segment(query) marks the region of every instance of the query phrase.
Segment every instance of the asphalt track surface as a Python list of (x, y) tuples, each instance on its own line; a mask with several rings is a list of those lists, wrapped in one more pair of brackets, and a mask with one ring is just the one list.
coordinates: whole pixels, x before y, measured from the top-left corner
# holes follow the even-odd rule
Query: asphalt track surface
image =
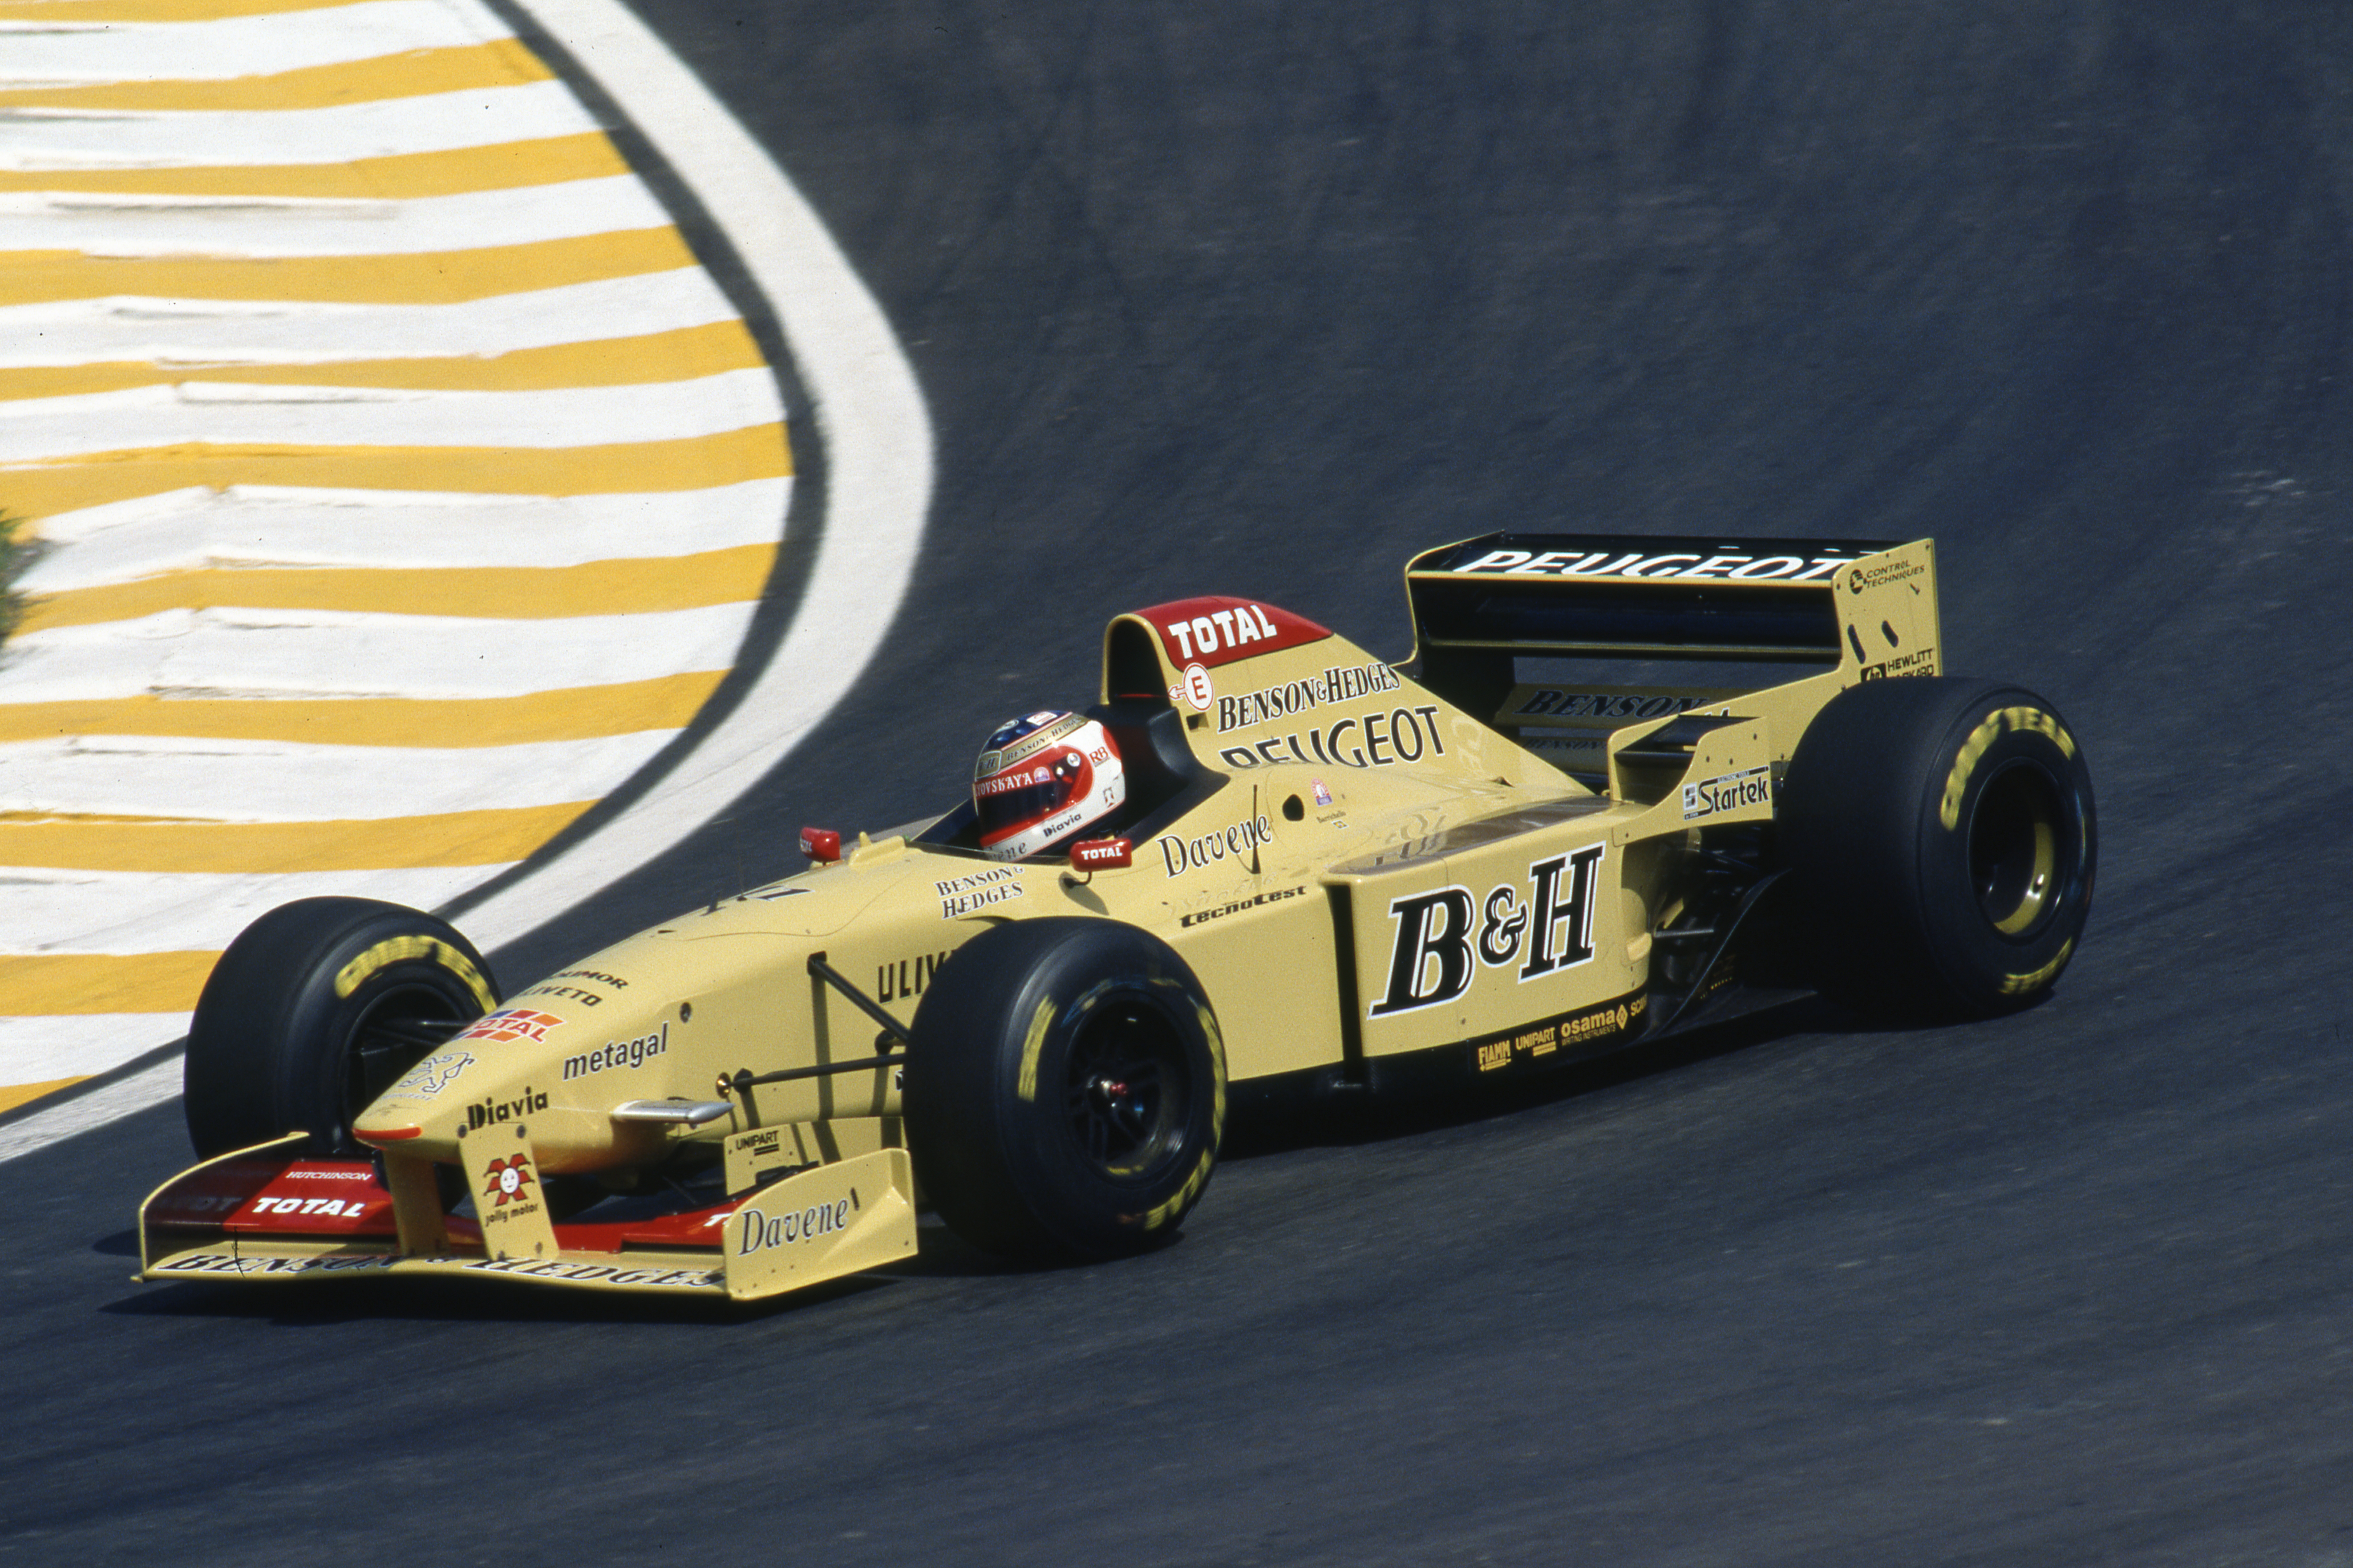
[(2343, 1018), (2353, 422), (2347, 374), (2353, 16), (2331, 2), (1596, 0), (1588, 5), (711, 4), (649, 12), (788, 168), (887, 308), (922, 377), (942, 442), (931, 542), (892, 649), (754, 808), (648, 868), (612, 900), (498, 960), (510, 977), (791, 864), (797, 823), (885, 824), (949, 801), (978, 737), (1003, 713), (1088, 692), (1104, 616), (1196, 590), (1262, 596), (1401, 656), (1400, 560), (1415, 546), (1503, 526), (1938, 538), (1950, 668), (2018, 679), (2052, 698), (2087, 744), (2100, 789), (2104, 874), (2087, 944), (2048, 1005), (1987, 1026), (1883, 1033), (1820, 1007), (1621, 1064), (1495, 1115), (1430, 1115), (1373, 1137), (1257, 1142), (1223, 1167), (1179, 1246), (1118, 1267), (1005, 1273), (934, 1231), (906, 1274), (736, 1316), (491, 1289), (133, 1288), (125, 1228), (138, 1197), (185, 1156), (170, 1106), (1, 1168), (0, 1560), (47, 1563), (657, 1562), (1281, 1563), (2353, 1563), (2353, 1097)]

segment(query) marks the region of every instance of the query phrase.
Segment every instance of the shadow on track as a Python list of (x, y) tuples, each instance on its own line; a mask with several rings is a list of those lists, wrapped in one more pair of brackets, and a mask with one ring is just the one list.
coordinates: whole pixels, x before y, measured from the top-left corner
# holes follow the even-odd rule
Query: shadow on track
[(1362, 1145), (1506, 1118), (1789, 1038), (1905, 1032), (1878, 1020), (1865, 1020), (1820, 997), (1805, 997), (1737, 1017), (1703, 1026), (1505, 1084), (1462, 1080), (1413, 1092), (1370, 1095), (1353, 1101), (1317, 1097), (1306, 1090), (1237, 1099), (1220, 1153), (1221, 1163), (1256, 1160), (1308, 1148)]
[(673, 1297), (617, 1292), (571, 1291), (505, 1282), (405, 1279), (369, 1280), (323, 1279), (273, 1285), (180, 1283), (147, 1286), (97, 1309), (111, 1316), (251, 1320), (289, 1328), (311, 1328), (365, 1321), (481, 1323), (637, 1323), (722, 1329), (753, 1321), (784, 1319), (891, 1285), (891, 1273), (879, 1271), (822, 1284), (759, 1302), (732, 1302), (722, 1297)]

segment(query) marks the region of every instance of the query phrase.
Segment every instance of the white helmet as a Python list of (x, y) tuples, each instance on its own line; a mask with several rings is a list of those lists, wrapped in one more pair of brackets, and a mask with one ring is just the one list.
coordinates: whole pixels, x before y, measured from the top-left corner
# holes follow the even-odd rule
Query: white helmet
[(1124, 771), (1116, 744), (1102, 723), (1065, 710), (1048, 710), (1010, 721), (992, 733), (976, 764), (973, 796), (984, 851), (999, 859), (1019, 859), (1065, 842), (1121, 807), (1127, 798)]

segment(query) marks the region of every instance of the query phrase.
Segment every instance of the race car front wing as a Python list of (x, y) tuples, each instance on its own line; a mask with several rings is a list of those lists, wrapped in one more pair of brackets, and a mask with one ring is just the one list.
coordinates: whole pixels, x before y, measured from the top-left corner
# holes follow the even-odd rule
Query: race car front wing
[(512, 1122), (479, 1129), (462, 1143), (474, 1215), (446, 1212), (434, 1168), (422, 1161), (322, 1160), (301, 1156), (301, 1132), (203, 1163), (162, 1185), (141, 1206), (142, 1280), (224, 1278), (274, 1279), (353, 1275), (493, 1276), (598, 1290), (707, 1293), (741, 1300), (762, 1298), (900, 1260), (916, 1252), (913, 1173), (905, 1149), (888, 1146), (803, 1168), (756, 1185), (756, 1161), (730, 1157), (731, 1185), (751, 1185), (717, 1204), (639, 1219), (554, 1221), (533, 1163), (525, 1124)]

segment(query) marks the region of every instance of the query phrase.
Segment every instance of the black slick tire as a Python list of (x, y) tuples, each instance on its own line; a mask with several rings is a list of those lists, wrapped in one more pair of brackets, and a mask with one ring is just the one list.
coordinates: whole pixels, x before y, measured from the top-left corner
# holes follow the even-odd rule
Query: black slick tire
[(1903, 679), (1860, 684), (1834, 697), (1803, 735), (1787, 770), (1777, 811), (1781, 844), (1793, 874), (1803, 949), (1815, 983), (1831, 997), (1870, 1013), (1923, 1018), (1989, 1016), (2028, 1005), (2050, 992), (2076, 949), (2088, 914), (2096, 865), (2096, 821), (2091, 779), (2080, 742), (2051, 702), (2014, 685), (1956, 679)]
[(207, 1158), (297, 1131), (309, 1133), (306, 1152), (317, 1157), (356, 1157), (365, 1152), (350, 1136), (351, 1122), (375, 1097), (458, 1027), (496, 1006), (499, 998), (487, 964), (475, 948), (446, 922), (417, 910), (375, 900), (332, 897), (303, 900), (272, 910), (242, 931), (218, 959), (196, 1005), (185, 1059), (184, 1106), (190, 1136), (199, 1156)]
[(961, 947), (926, 990), (914, 1018), (902, 1100), (918, 1179), (927, 1198), (960, 1237), (1005, 1258), (1031, 1262), (1109, 1258), (1147, 1250), (1169, 1239), (1201, 1195), (1214, 1165), (1226, 1115), (1223, 1042), (1206, 995), (1187, 964), (1161, 940), (1134, 927), (1106, 920), (1045, 918), (997, 925)]

